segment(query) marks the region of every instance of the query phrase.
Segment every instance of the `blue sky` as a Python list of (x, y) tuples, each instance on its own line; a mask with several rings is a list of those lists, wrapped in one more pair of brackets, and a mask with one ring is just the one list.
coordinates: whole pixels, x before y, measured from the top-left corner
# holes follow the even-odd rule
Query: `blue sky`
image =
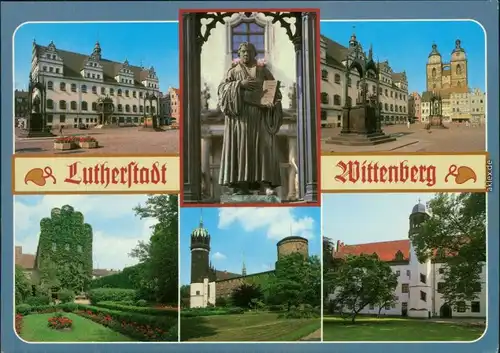
[(437, 45), (444, 61), (449, 61), (450, 55), (455, 46), (456, 39), (461, 39), (461, 46), (465, 49), (468, 59), (468, 67), (469, 87), (485, 90), (485, 38), (483, 30), (478, 24), (469, 21), (455, 22), (432, 21), (420, 22), (359, 22), (355, 21), (341, 22), (327, 22), (321, 21), (321, 34), (347, 47), (349, 40), (354, 30), (359, 41), (367, 53), (372, 43), (375, 58), (381, 61), (388, 60), (394, 71), (399, 72), (406, 70), (409, 84), (409, 92), (416, 91), (420, 93), (426, 90), (426, 64), (433, 42)]
[(45, 217), (50, 217), (51, 208), (67, 205), (73, 206), (75, 210), (83, 213), (85, 222), (92, 226), (94, 239), (93, 244), (93, 258), (94, 268), (119, 269), (136, 264), (138, 260), (130, 258), (128, 254), (140, 240), (149, 240), (151, 233), (150, 226), (157, 222), (153, 219), (147, 219), (141, 220), (134, 215), (133, 208), (139, 204), (144, 204), (148, 196), (138, 195), (105, 195), (99, 196), (95, 195), (47, 195), (45, 196), (16, 196), (14, 203), (14, 221), (15, 245), (22, 246), (24, 253), (35, 254), (40, 230), (40, 220)]
[(339, 240), (347, 245), (386, 241), (408, 239), (409, 219), (413, 206), (420, 200), (425, 205), (435, 194), (397, 193), (374, 193), (372, 194), (323, 194), (322, 205), (323, 218), (322, 233), (325, 237), (331, 238), (335, 242)]
[(193, 230), (199, 226), (200, 217), (202, 214), (204, 226), (211, 235), (211, 247), (210, 258), (216, 269), (240, 274), (244, 257), (248, 274), (272, 270), (277, 259), (277, 251), (276, 244), (279, 240), (292, 234), (309, 238), (309, 254), (321, 256), (320, 207), (279, 208), (244, 208), (182, 208), (180, 216), (180, 278), (182, 284), (190, 284), (190, 236)]
[(165, 92), (169, 86), (179, 87), (179, 80), (178, 76), (179, 68), (178, 23), (145, 23), (36, 23), (24, 25), (18, 29), (15, 35), (15, 88), (22, 89), (26, 87), (31, 66), (32, 44), (34, 38), (39, 45), (48, 45), (52, 40), (59, 49), (90, 55), (97, 40), (99, 41), (102, 49), (102, 56), (106, 59), (121, 62), (128, 58), (130, 65), (138, 66), (142, 65), (146, 67), (154, 66), (160, 82), (160, 91)]

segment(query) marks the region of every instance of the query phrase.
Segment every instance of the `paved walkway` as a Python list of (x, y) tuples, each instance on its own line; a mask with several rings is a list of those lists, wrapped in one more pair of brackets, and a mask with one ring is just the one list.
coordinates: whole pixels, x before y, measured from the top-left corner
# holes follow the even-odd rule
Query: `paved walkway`
[(300, 339), (299, 341), (321, 341), (322, 332), (321, 328), (312, 333)]
[[(65, 154), (81, 154), (90, 155), (113, 154), (157, 154), (168, 153), (174, 154), (179, 153), (179, 130), (153, 131), (143, 131), (138, 127), (124, 127), (122, 128), (94, 129), (85, 130), (73, 129), (65, 129), (63, 133), (66, 136), (92, 136), (99, 142), (100, 148), (87, 150), (81, 149), (66, 151), (57, 151), (53, 149), (53, 141), (55, 137), (43, 138), (25, 138), (19, 137), (16, 133), (15, 144), (15, 153)], [(53, 133), (58, 135), (58, 131)]]
[(397, 137), (397, 141), (374, 146), (347, 146), (331, 144), (326, 143), (327, 138), (340, 134), (340, 128), (321, 128), (322, 148), (322, 152), (379, 152), (383, 151), (406, 152), (478, 152), (486, 150), (486, 131), (484, 126), (480, 127), (468, 127), (453, 124), (447, 125), (448, 129), (439, 129), (425, 130), (423, 124), (417, 123), (411, 125), (409, 130), (406, 125), (395, 125), (383, 127), (383, 131), (387, 134)]

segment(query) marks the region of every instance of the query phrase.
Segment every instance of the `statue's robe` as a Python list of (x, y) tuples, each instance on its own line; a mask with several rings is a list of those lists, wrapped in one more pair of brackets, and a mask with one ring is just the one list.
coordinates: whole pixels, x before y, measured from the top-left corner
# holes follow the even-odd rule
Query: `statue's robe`
[(273, 188), (281, 185), (279, 157), (276, 144), (277, 134), (282, 123), (282, 117), (281, 94), (278, 87), (275, 107), (268, 108), (250, 104), (244, 100), (244, 90), (241, 86), (241, 81), (250, 77), (262, 81), (275, 79), (270, 71), (264, 66), (255, 66), (251, 68), (244, 68), (242, 64), (237, 64), (227, 72), (225, 80), (218, 86), (218, 102), (221, 110), (225, 116), (225, 122), (219, 180), (219, 184), (232, 187), (242, 183), (266, 185)]

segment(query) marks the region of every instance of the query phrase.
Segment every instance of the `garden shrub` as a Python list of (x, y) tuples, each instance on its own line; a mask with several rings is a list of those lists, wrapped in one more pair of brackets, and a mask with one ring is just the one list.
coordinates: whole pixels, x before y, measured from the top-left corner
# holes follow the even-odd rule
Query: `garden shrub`
[(49, 313), (54, 312), (59, 310), (59, 307), (55, 305), (40, 305), (38, 306), (30, 306), (30, 310), (28, 312), (26, 308), (25, 308), (18, 306), (16, 306), (16, 313), (21, 314), (20, 310), (23, 310), (27, 313), (24, 315), (28, 315), (30, 313)]
[(178, 317), (178, 311), (173, 309), (165, 308), (160, 308), (142, 307), (129, 305), (125, 305), (119, 302), (100, 302), (95, 305), (96, 307), (119, 311), (130, 312), (147, 315), (157, 316), (161, 316)]
[(286, 311), (286, 306), (284, 305), (270, 305), (268, 308), (269, 311), (273, 312), (277, 312)]
[(290, 310), (283, 313), (279, 316), (280, 318), (291, 319), (313, 318), (317, 318), (321, 316), (321, 313), (319, 309), (313, 307), (312, 305), (308, 304), (304, 304), (297, 307), (294, 306), (290, 308)]
[(66, 312), (73, 312), (77, 310), (78, 310), (78, 304), (74, 303), (67, 303), (57, 306), (61, 309)]
[(242, 308), (236, 307), (231, 308), (196, 308), (184, 310), (181, 311), (181, 316), (186, 317), (193, 317), (210, 316), (221, 315), (242, 314), (246, 311)]
[(136, 291), (133, 289), (109, 288), (99, 288), (97, 289), (93, 289), (89, 291), (88, 296), (91, 304), (94, 305), (99, 302), (112, 301), (116, 302), (129, 301), (135, 301), (136, 297)]
[(135, 304), (137, 304), (134, 306), (141, 307), (146, 307), (148, 305), (147, 301), (143, 299), (139, 299)]
[(51, 302), (51, 298), (47, 295), (39, 295), (35, 296), (31, 296), (27, 298), (26, 297), (25, 304), (28, 304), (32, 306), (38, 306), (49, 305)]
[(30, 313), (32, 309), (31, 305), (27, 304), (20, 304), (16, 306), (16, 313), (17, 313), (24, 316), (29, 314)]
[(242, 314), (246, 311), (242, 308), (238, 307), (232, 307), (234, 308), (229, 308), (228, 311), (229, 314)]
[(58, 298), (63, 304), (66, 303), (72, 303), (75, 299), (75, 293), (71, 290), (64, 289), (58, 292)]

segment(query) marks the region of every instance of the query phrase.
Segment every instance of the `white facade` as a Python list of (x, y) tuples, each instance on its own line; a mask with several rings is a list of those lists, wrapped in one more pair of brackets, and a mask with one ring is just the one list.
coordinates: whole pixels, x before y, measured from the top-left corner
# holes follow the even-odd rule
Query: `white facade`
[[(284, 108), (288, 108), (290, 103), (286, 91), (291, 88), (296, 79), (295, 53), (294, 46), (279, 23), (272, 25), (271, 20), (260, 13), (255, 13), (248, 18), (240, 12), (226, 18), (225, 25), (219, 24), (212, 30), (207, 42), (203, 44), (201, 56), (201, 86), (207, 85), (211, 96), (208, 102), (210, 110), (217, 109), (217, 87), (224, 79), (227, 72), (230, 68), (239, 42), (248, 41), (257, 46), (261, 43), (262, 53), (259, 53), (259, 58), (263, 59), (276, 79), (280, 81), (283, 95), (282, 102)], [(262, 28), (262, 32), (251, 29), (239, 32), (236, 28), (243, 23), (251, 23)], [(202, 21), (202, 25), (206, 23)]]
[[(70, 127), (77, 127), (80, 123), (88, 126), (97, 125), (99, 114), (96, 103), (99, 98), (109, 96), (113, 100), (115, 108), (112, 121), (121, 124), (140, 124), (142, 118), (146, 115), (155, 114), (158, 109), (158, 100), (154, 99), (151, 103), (143, 98), (147, 95), (159, 96), (159, 82), (153, 67), (148, 69), (129, 65), (128, 61), (118, 63), (102, 59), (100, 46), (98, 42), (90, 55), (81, 54), (58, 50), (53, 42), (45, 47), (33, 43), (32, 62), (31, 73), (32, 77), (45, 85), (47, 104), (46, 109), (48, 126), (55, 126), (62, 125)], [(33, 94), (33, 99), (41, 93), (36, 90)]]
[(216, 282), (209, 282), (207, 277), (202, 283), (190, 283), (190, 308), (204, 308), (210, 305), (215, 305), (216, 299), (216, 292), (215, 294), (216, 286)]

